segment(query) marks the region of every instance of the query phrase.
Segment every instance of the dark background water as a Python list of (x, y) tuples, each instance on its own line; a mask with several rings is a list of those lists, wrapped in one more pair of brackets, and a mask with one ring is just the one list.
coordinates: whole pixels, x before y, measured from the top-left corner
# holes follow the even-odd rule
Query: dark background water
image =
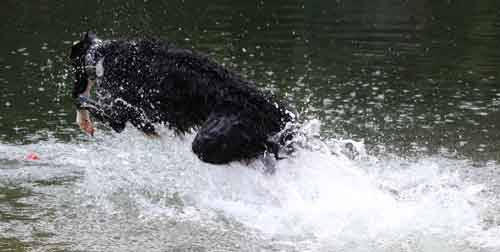
[[(69, 1), (55, 0), (23, 1), (3, 0), (0, 4), (0, 142), (7, 144), (22, 144), (45, 139), (63, 143), (83, 135), (74, 123), (75, 114), (70, 95), (72, 80), (66, 59), (72, 42), (79, 39), (80, 32), (94, 30), (103, 38), (152, 36), (175, 42), (178, 46), (196, 49), (257, 82), (260, 87), (271, 90), (289, 101), (301, 115), (303, 120), (317, 118), (323, 121), (323, 138), (347, 138), (365, 141), (374, 153), (384, 152), (405, 155), (443, 152), (463, 158), (481, 161), (500, 160), (500, 2), (496, 0), (429, 1), (375, 0), (342, 1), (324, 0), (296, 1), (292, 0), (238, 1), (225, 0), (199, 1)], [(36, 223), (38, 208), (22, 203), (23, 199), (36, 196), (29, 188), (2, 186), (0, 190), (0, 206), (9, 206), (9, 211), (0, 211), (0, 221), (18, 220)], [(30, 247), (14, 238), (0, 238), (0, 250), (22, 251)], [(0, 169), (18, 169), (16, 161), (0, 162)]]
[(65, 66), (68, 49), (82, 31), (95, 30), (102, 38), (119, 37), (154, 36), (170, 40), (183, 47), (191, 47), (208, 54), (262, 86), (288, 98), (304, 118), (320, 118), (323, 123), (324, 136), (363, 139), (367, 143), (402, 153), (421, 151), (435, 152), (443, 149), (480, 159), (499, 159), (500, 132), (498, 128), (500, 96), (499, 74), (500, 58), (500, 3), (494, 0), (474, 1), (370, 1), (231, 1), (227, 0), (203, 1), (8, 1), (1, 2), (0, 81), (0, 138), (8, 142), (25, 142), (51, 134), (63, 140), (75, 136), (74, 115), (68, 93), (73, 82)]

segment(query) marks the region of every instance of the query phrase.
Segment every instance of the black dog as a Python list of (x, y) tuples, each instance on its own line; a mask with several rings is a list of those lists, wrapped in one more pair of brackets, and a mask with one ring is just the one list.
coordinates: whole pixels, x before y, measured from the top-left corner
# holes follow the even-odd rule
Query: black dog
[[(75, 70), (76, 78), (73, 93), (78, 110), (87, 114), (84, 120), (88, 119), (88, 111), (94, 117), (108, 124), (117, 132), (122, 131), (128, 121), (148, 135), (156, 135), (153, 123), (164, 123), (181, 135), (193, 129), (199, 129), (192, 145), (193, 152), (203, 161), (215, 164), (221, 164), (239, 160), (249, 160), (268, 152), (277, 155), (284, 138), (280, 133), (287, 123), (295, 121), (295, 115), (290, 112), (270, 95), (258, 90), (253, 83), (249, 82), (206, 57), (192, 51), (178, 48), (158, 40), (99, 40), (94, 33), (88, 32), (72, 47), (70, 59)], [(89, 98), (90, 88), (95, 85), (97, 100), (93, 101)]]

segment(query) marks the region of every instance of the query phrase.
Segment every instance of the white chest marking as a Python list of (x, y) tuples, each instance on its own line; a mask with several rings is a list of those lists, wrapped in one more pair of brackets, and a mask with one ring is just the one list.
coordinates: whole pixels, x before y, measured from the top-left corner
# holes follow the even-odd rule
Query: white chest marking
[(104, 58), (103, 58), (99, 60), (96, 65), (96, 76), (98, 77), (102, 77), (104, 73), (104, 69), (103, 64)]

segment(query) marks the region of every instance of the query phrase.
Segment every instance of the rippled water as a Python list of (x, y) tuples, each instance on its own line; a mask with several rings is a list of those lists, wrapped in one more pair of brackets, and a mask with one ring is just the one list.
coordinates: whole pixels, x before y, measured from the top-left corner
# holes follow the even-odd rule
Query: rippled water
[[(1, 3), (0, 80), (0, 251), (443, 251), (477, 251), (494, 252), (500, 250), (500, 132), (497, 128), (500, 99), (499, 70), (500, 7), (497, 1), (364, 1), (282, 1), (238, 2), (222, 0), (210, 1), (86, 1), (76, 2), (44, 1), (36, 3), (8, 0)], [(95, 30), (103, 37), (128, 36), (158, 36), (201, 51), (286, 99), (300, 114), (305, 128), (322, 123), (319, 140), (314, 129), (307, 134), (314, 146), (278, 163), (275, 175), (265, 175), (262, 162), (213, 166), (201, 163), (190, 151), (191, 135), (179, 140), (164, 128), (160, 140), (148, 140), (131, 127), (119, 135), (101, 127), (95, 138), (86, 137), (74, 125), (74, 112), (69, 93), (72, 83), (66, 64), (68, 49), (79, 33), (89, 29)], [(36, 153), (41, 159), (34, 161), (25, 160), (28, 153)], [(354, 151), (346, 150), (346, 143), (352, 144)], [(337, 155), (325, 153), (327, 147)]]

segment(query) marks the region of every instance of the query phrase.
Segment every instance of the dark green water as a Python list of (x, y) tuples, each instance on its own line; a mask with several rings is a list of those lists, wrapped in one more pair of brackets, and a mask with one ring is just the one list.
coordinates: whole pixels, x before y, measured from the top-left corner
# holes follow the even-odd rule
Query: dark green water
[(159, 3), (152, 1), (81, 1), (77, 2), (45, 1), (39, 3), (8, 1), (2, 2), (1, 76), (1, 102), (0, 137), (9, 142), (24, 142), (31, 137), (39, 137), (38, 131), (49, 131), (63, 139), (74, 135), (72, 124), (74, 118), (68, 94), (72, 80), (66, 74), (65, 62), (71, 42), (77, 40), (81, 31), (94, 30), (103, 37), (150, 36), (165, 38), (185, 47), (192, 47), (209, 54), (258, 82), (262, 86), (289, 98), (303, 116), (321, 118), (327, 135), (351, 137), (375, 144), (383, 144), (404, 152), (410, 150), (415, 145), (433, 151), (443, 147), (467, 156), (498, 160), (500, 133), (498, 126), (500, 95), (499, 75), (500, 57), (500, 9), (497, 1), (380, 1), (316, 1), (274, 1), (239, 3), (231, 1), (166, 1)]
[[(472, 162), (470, 168), (500, 160), (500, 2), (495, 0), (470, 1), (386, 0), (364, 1), (319, 0), (301, 1), (290, 0), (240, 1), (221, 0), (203, 1), (57, 1), (53, 0), (33, 1), (3, 0), (0, 4), (0, 124), (0, 227), (0, 251), (73, 251), (72, 242), (49, 237), (58, 236), (48, 231), (23, 231), (26, 225), (35, 230), (40, 223), (52, 222), (51, 212), (60, 210), (51, 199), (58, 190), (73, 190), (84, 172), (71, 170), (67, 174), (56, 168), (65, 164), (47, 163), (49, 174), (55, 174), (56, 179), (28, 179), (30, 164), (18, 160), (24, 151), (36, 149), (38, 143), (79, 146), (88, 140), (74, 124), (75, 115), (70, 96), (72, 81), (66, 59), (71, 45), (83, 31), (94, 30), (102, 38), (125, 37), (159, 37), (208, 54), (217, 61), (256, 81), (260, 87), (271, 90), (291, 103), (304, 120), (317, 118), (322, 122), (322, 137), (326, 139), (351, 139), (364, 142), (370, 155), (393, 154), (401, 158), (438, 154)], [(78, 251), (104, 251), (105, 246), (94, 249), (81, 244)], [(256, 250), (277, 250), (280, 246), (251, 247)], [(491, 174), (500, 174), (499, 167), (485, 165), (491, 168)], [(399, 251), (433, 251), (420, 248)]]

